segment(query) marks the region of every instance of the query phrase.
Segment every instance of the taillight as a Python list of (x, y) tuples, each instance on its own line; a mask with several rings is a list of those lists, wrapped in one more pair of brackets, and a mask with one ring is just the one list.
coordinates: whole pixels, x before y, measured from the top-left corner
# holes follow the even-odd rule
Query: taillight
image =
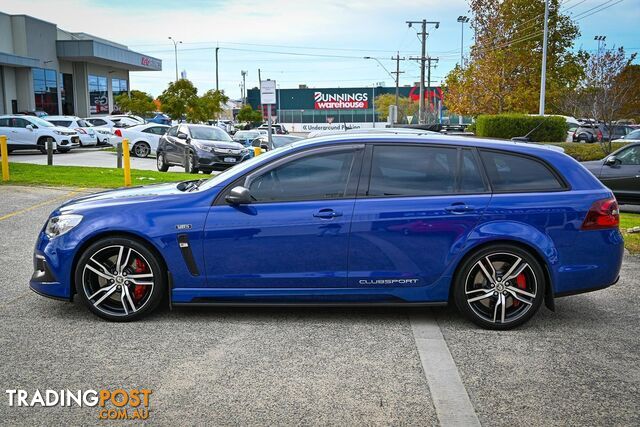
[(114, 133), (115, 136), (122, 137), (122, 133), (120, 129), (116, 129)]
[(86, 131), (84, 129), (80, 128), (75, 128), (75, 130), (79, 133), (86, 134)]
[(599, 129), (597, 132), (597, 139), (600, 143), (602, 141), (603, 137), (603, 135), (601, 131)]
[(618, 204), (614, 196), (609, 198), (598, 200), (592, 204), (583, 222), (581, 229), (584, 230), (593, 230), (615, 228), (619, 226), (619, 215)]

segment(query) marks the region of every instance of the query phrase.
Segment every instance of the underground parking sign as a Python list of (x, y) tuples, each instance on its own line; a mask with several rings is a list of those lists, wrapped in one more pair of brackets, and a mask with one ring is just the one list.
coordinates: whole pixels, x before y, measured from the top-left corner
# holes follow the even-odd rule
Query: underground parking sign
[(276, 80), (266, 80), (261, 82), (260, 90), (261, 102), (262, 105), (276, 104)]

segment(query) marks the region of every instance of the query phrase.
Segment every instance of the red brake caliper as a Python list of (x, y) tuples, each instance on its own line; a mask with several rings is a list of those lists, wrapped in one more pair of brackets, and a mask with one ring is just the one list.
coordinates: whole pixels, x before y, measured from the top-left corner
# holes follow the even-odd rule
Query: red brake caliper
[[(523, 273), (520, 273), (516, 278), (516, 286), (521, 289), (526, 289), (526, 279)], [(513, 301), (513, 307), (517, 307), (520, 305), (520, 301), (514, 298)]]
[[(140, 286), (134, 285), (133, 292), (133, 298), (136, 303), (145, 295), (146, 291), (146, 286)], [(139, 258), (135, 258), (135, 267), (134, 271), (136, 274), (147, 273), (147, 267), (145, 263), (141, 260)]]

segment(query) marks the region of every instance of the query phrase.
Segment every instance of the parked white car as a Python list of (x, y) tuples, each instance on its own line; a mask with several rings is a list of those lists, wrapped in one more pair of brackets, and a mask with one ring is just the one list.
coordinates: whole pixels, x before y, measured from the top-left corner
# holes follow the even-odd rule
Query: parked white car
[(170, 126), (154, 123), (148, 123), (127, 128), (115, 129), (113, 137), (110, 142), (113, 146), (121, 143), (124, 138), (128, 139), (130, 145), (130, 151), (133, 156), (145, 158), (151, 154), (155, 154), (157, 149), (160, 138), (166, 133)]
[(80, 118), (75, 116), (47, 116), (43, 118), (56, 126), (69, 128), (75, 130), (78, 134), (80, 141), (80, 146), (95, 146), (98, 142), (98, 138), (96, 134), (95, 128), (93, 128), (91, 124)]
[(102, 117), (95, 117), (85, 118), (86, 121), (97, 127), (105, 127), (110, 129), (117, 128), (122, 128), (142, 124), (137, 120), (133, 119), (129, 117), (111, 117), (106, 116)]
[(53, 140), (53, 148), (59, 152), (64, 153), (69, 151), (73, 148), (79, 146), (79, 137), (77, 132), (69, 128), (56, 126), (49, 122), (38, 117), (25, 115), (5, 115), (0, 117), (0, 135), (7, 135), (8, 151), (28, 149), (37, 149), (46, 154), (46, 144), (49, 139)]
[(108, 145), (111, 137), (113, 136), (113, 134), (110, 128), (106, 127), (101, 127), (92, 125), (92, 128), (96, 134), (98, 142), (98, 145)]
[(143, 124), (146, 122), (145, 121), (142, 117), (134, 115), (128, 114), (120, 114), (118, 115), (113, 115), (105, 116), (108, 118), (116, 122), (123, 119), (132, 120), (139, 123), (139, 124)]

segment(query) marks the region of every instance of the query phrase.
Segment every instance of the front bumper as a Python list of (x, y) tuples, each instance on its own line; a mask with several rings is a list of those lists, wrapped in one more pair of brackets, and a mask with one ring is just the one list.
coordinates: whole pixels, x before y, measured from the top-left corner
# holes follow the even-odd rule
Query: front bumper
[(72, 295), (70, 279), (70, 272), (72, 268), (73, 258), (71, 248), (65, 248), (63, 241), (64, 235), (52, 241), (47, 238), (45, 234), (41, 232), (36, 243), (33, 260), (34, 271), (29, 283), (29, 287), (35, 292), (46, 297), (68, 301), (72, 300)]
[(197, 150), (197, 163), (199, 169), (209, 170), (229, 168), (243, 161), (247, 160), (251, 157), (251, 153), (239, 154), (222, 154), (201, 150)]
[(86, 134), (79, 134), (79, 139), (83, 146), (92, 146), (97, 145), (97, 137), (94, 133), (94, 135)]
[(80, 139), (78, 136), (74, 136), (58, 135), (56, 138), (57, 149), (68, 150), (72, 148), (76, 148), (80, 146)]

